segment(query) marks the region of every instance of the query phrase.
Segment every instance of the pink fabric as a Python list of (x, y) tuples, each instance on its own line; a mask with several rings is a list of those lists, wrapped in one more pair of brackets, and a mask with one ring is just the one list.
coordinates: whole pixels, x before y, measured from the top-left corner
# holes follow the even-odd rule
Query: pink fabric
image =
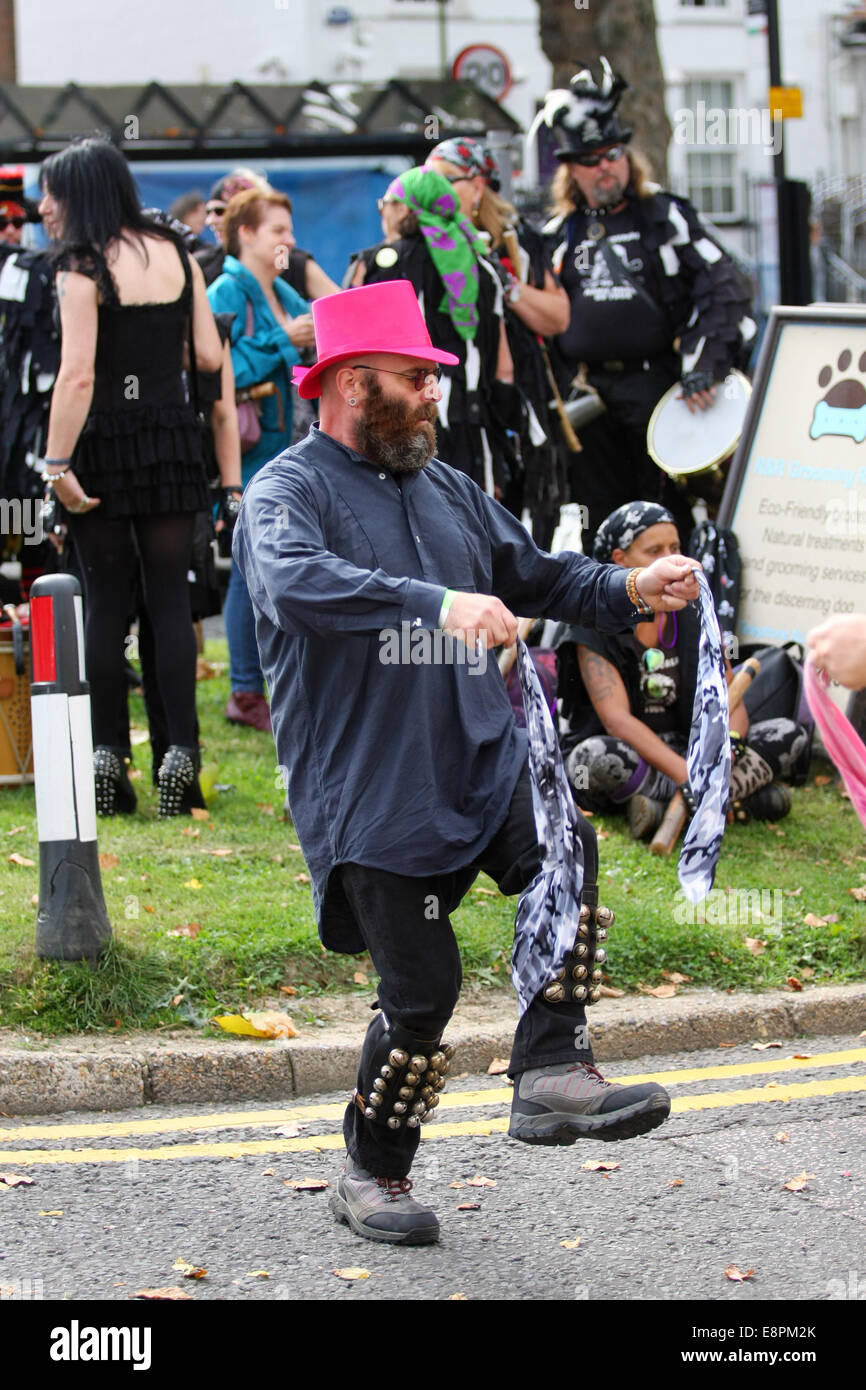
[(805, 663), (804, 681), (807, 700), (827, 752), (839, 772), (860, 820), (866, 827), (866, 748), (849, 720), (838, 708), (827, 693), (827, 679), (825, 673), (816, 671), (811, 655)]
[(318, 360), (312, 368), (295, 367), (293, 381), (302, 397), (310, 400), (319, 393), (318, 380), (327, 366), (359, 356), (376, 353), (393, 354), (454, 366), (460, 361), (454, 354), (432, 346), (425, 320), (411, 283), (402, 279), (352, 289), (321, 297), (311, 303)]

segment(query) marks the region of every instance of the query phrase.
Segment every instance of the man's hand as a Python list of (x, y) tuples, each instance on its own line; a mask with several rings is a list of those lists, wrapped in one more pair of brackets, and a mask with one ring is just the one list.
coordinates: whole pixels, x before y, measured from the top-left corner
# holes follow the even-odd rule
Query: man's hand
[(678, 555), (659, 558), (651, 565), (640, 570), (635, 579), (635, 585), (640, 596), (644, 602), (651, 605), (654, 611), (673, 611), (684, 608), (687, 602), (698, 597), (700, 588), (693, 570), (702, 568), (698, 561)]
[(857, 613), (833, 618), (812, 630), (807, 637), (807, 649), (818, 669), (825, 671), (828, 677), (853, 690), (859, 690), (866, 686), (866, 617)]
[(294, 346), (299, 349), (310, 347), (315, 347), (315, 337), (313, 323), (311, 314), (302, 314), (291, 320), (286, 331)]
[(713, 405), (717, 387), (713, 382), (711, 373), (707, 372), (695, 371), (684, 376), (681, 383), (683, 388), (682, 395), (677, 399), (684, 399), (687, 407), (691, 413), (708, 409)]
[(480, 594), (457, 593), (449, 608), (443, 625), (444, 630), (458, 636), (468, 645), (474, 646), (479, 638), (486, 648), (513, 644), (517, 636), (517, 619), (497, 597)]

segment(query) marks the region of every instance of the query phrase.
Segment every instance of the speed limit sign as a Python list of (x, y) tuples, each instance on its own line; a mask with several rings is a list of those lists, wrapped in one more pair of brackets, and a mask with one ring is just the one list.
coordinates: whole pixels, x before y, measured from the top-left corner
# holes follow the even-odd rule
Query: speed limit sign
[(452, 68), (452, 76), (457, 80), (470, 80), (493, 99), (499, 101), (505, 97), (513, 85), (513, 80), (509, 61), (502, 51), (490, 44), (473, 44), (463, 49), (455, 58)]

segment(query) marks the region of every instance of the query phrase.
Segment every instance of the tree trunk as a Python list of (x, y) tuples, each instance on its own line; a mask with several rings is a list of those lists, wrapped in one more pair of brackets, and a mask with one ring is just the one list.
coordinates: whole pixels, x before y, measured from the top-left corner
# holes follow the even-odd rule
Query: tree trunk
[(615, 73), (621, 73), (633, 89), (624, 95), (619, 107), (624, 125), (633, 129), (633, 143), (650, 158), (656, 180), (664, 184), (666, 177), (666, 152), (672, 130), (664, 106), (665, 82), (658, 51), (653, 0), (584, 0), (585, 8), (576, 8), (575, 0), (538, 0), (541, 46), (553, 67), (553, 86), (567, 88), (571, 77), (583, 66), (589, 66), (598, 81), (601, 75), (599, 58), (604, 54)]
[(14, 0), (0, 0), (0, 82), (15, 83), (17, 79)]

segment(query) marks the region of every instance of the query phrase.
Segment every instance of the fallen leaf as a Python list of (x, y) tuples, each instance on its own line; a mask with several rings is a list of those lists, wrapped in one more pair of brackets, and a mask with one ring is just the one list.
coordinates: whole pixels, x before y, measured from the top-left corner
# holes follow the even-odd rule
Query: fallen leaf
[(358, 984), (363, 986), (369, 984), (368, 976), (363, 971), (359, 970), (353, 973), (353, 981)]
[(364, 1268), (358, 1267), (347, 1267), (343, 1268), (334, 1268), (333, 1273), (340, 1278), (349, 1281), (365, 1279), (370, 1277), (370, 1271)]
[(263, 815), (272, 816), (275, 814), (274, 807), (271, 803), (257, 803), (257, 807)]
[(219, 847), (219, 848), (204, 850), (203, 852), (211, 855), (215, 857), (227, 857), (233, 855), (234, 849), (230, 847)]
[(658, 998), (668, 998), (676, 996), (677, 992), (676, 987), (672, 984), (665, 984), (652, 988), (639, 984), (638, 989), (642, 994)]
[(298, 852), (302, 852), (300, 844), (291, 843), (291, 842), (286, 845), (287, 850)]
[(801, 895), (803, 890), (802, 885), (793, 890), (783, 890), (785, 895), (791, 897), (797, 897)]
[(790, 1141), (787, 1133), (783, 1131), (778, 1131), (774, 1136), (774, 1140), (781, 1143), (785, 1143)]
[(604, 1171), (604, 1172), (616, 1170), (620, 1168), (620, 1164), (614, 1161), (588, 1160), (580, 1167), (585, 1171)]
[(805, 966), (801, 968), (801, 976), (805, 979), (812, 978), (815, 974), (815, 970), (811, 967)]
[(599, 986), (599, 992), (602, 997), (617, 998), (624, 997), (626, 992), (623, 990), (615, 987), (604, 985)]
[(738, 1045), (734, 1042), (722, 1042), (717, 1045), (719, 1049), (733, 1049)]
[(247, 1271), (246, 1277), (260, 1278), (265, 1279), (270, 1278), (269, 1272), (265, 1270), (256, 1270), (252, 1271)]
[(275, 1176), (275, 1170), (271, 1169), (267, 1169), (262, 1171), (262, 1176)]
[(60, 1217), (64, 1214), (61, 1208), (60, 1210), (40, 1210), (39, 1214), (41, 1215), (53, 1217)]
[(146, 904), (144, 906), (144, 910), (154, 915), (156, 910), (152, 905)]
[(866, 901), (866, 886), (861, 886), (859, 887), (855, 887), (849, 888), (848, 892), (858, 901)]
[(298, 992), (296, 988), (292, 986), (282, 985), (279, 988), (279, 992), (288, 996), (296, 996)]
[[(171, 1001), (171, 1007), (177, 1007), (182, 1001), (185, 996), (181, 993), (174, 995)], [(115, 1021), (117, 1026), (121, 1026), (121, 1019)]]
[(185, 827), (181, 832), (184, 836), (195, 837), (199, 837), (201, 833), (200, 829), (196, 827)]
[(132, 1297), (153, 1300), (168, 1300), (173, 1301), (192, 1300), (192, 1295), (176, 1286), (156, 1288), (147, 1288), (136, 1291)]
[(101, 869), (108, 869), (117, 867), (119, 863), (119, 859), (117, 855), (112, 853), (98, 853), (98, 859), (99, 865)]
[(582, 1238), (578, 1237), (572, 1240), (563, 1240), (558, 1243), (562, 1248), (571, 1249), (575, 1249), (580, 1246)]
[(465, 1293), (457, 1292), (456, 1293), (449, 1295), (447, 1301), (468, 1301), (468, 1297)]
[(323, 1190), (329, 1187), (329, 1183), (327, 1180), (311, 1178), (306, 1178), (298, 1180), (284, 1180), (284, 1185), (299, 1191), (316, 1191)]
[(820, 774), (815, 776), (813, 780), (815, 785), (820, 786), (829, 784), (833, 780), (831, 776), (823, 774)]
[(481, 1175), (477, 1175), (467, 1181), (466, 1185), (476, 1187), (495, 1187), (498, 1185), (496, 1180), (492, 1180)]
[(465, 1185), (461, 1180), (457, 1180), (448, 1184), (448, 1187), (452, 1189), (457, 1189), (461, 1188)]
[(600, 829), (596, 832), (596, 836), (598, 840), (605, 840), (610, 838), (610, 834), (607, 830)]
[(0, 1183), (10, 1188), (25, 1185), (33, 1185), (34, 1181), (32, 1178), (11, 1172), (0, 1172)]
[(229, 1033), (260, 1037), (295, 1037), (299, 1035), (287, 1015), (274, 1011), (265, 1011), (244, 1016), (236, 1014), (214, 1017), (212, 1021)]
[(666, 979), (675, 985), (691, 981), (691, 977), (677, 971), (671, 972), (665, 970), (661, 971), (662, 977)]
[(761, 954), (766, 948), (766, 942), (762, 940), (755, 938), (746, 937), (744, 943), (748, 951), (755, 955)]
[(803, 987), (801, 982), (795, 977), (791, 976), (786, 978), (786, 984), (793, 992), (802, 991)]
[(797, 1054), (793, 1054), (793, 1059), (800, 1060), (804, 1060), (812, 1058), (812, 1054), (807, 1054), (799, 1053)]
[(474, 1211), (481, 1210), (481, 1203), (464, 1203), (457, 1206), (456, 1210), (461, 1211)]
[(667, 1181), (666, 1185), (672, 1187), (678, 1187), (684, 1185), (684, 1180), (680, 1178), (675, 1178)]
[(487, 1075), (501, 1075), (507, 1073), (509, 1063), (508, 1059), (498, 1058), (494, 1058), (491, 1062), (487, 1069)]
[(292, 877), (295, 883), (310, 884), (310, 877), (306, 873), (302, 872)]
[(172, 1267), (174, 1271), (182, 1273), (183, 1277), (191, 1279), (201, 1279), (206, 1276), (207, 1270), (201, 1267), (198, 1267), (178, 1257), (175, 1261)]
[(754, 1270), (750, 1269), (744, 1272), (733, 1264), (724, 1271), (724, 1275), (732, 1282), (742, 1283), (752, 1278), (754, 1274)]
[(783, 1189), (795, 1192), (806, 1190), (808, 1186), (808, 1181), (810, 1177), (814, 1177), (814, 1175), (804, 1173), (799, 1176), (790, 1180), (783, 1184)]
[(24, 856), (14, 851), (8, 858), (10, 863), (12, 863), (22, 867), (35, 867), (35, 861)]
[(210, 819), (210, 813), (206, 808), (192, 807), (190, 813), (194, 820), (206, 821)]
[(761, 1050), (761, 1051), (774, 1048), (781, 1048), (783, 1043), (776, 1041), (771, 1041), (769, 1042), (756, 1042), (751, 1045), (753, 1050)]
[(194, 891), (199, 891), (202, 886), (201, 882), (196, 878), (194, 877), (184, 883), (183, 886)]
[(202, 929), (202, 925), (196, 922), (192, 922), (180, 926), (167, 932), (167, 935), (171, 937), (182, 937), (193, 938), (197, 936)]
[(483, 887), (474, 887), (472, 891), (477, 895), (490, 896), (500, 896), (498, 890), (494, 890)]
[(827, 918), (817, 916), (810, 912), (805, 915), (803, 919), (803, 924), (809, 926), (817, 927), (827, 925)]
[(6, 832), (7, 835), (10, 836), (25, 832), (29, 827), (21, 826), (17, 826), (19, 827), (14, 827)]

